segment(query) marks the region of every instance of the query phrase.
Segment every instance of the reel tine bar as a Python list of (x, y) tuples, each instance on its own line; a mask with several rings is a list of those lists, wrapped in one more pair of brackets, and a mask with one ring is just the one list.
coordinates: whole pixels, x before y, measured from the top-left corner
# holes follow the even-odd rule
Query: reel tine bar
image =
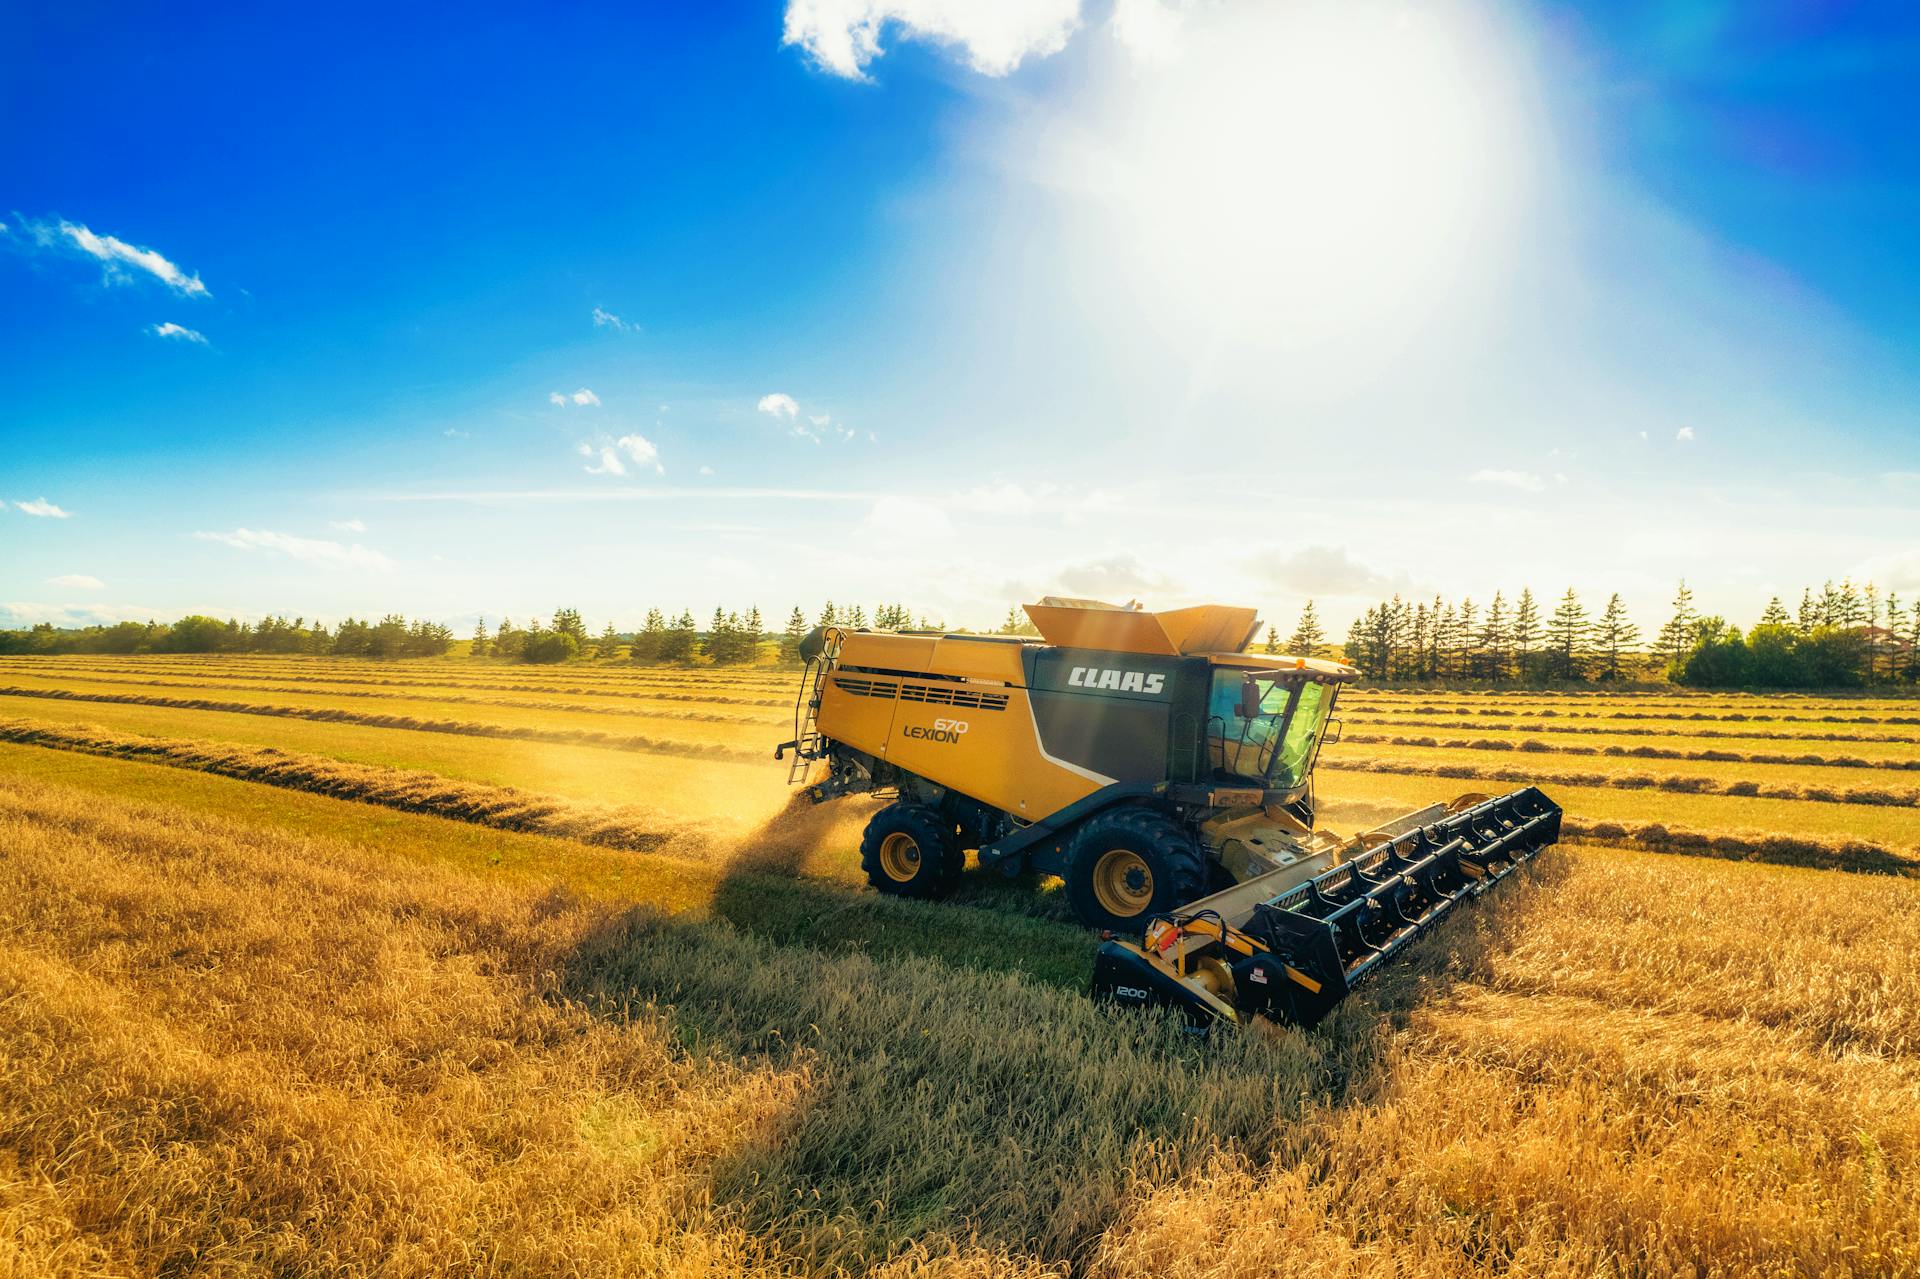
[(1392, 838), (1255, 909), (1246, 930), (1307, 979), (1290, 991), (1292, 1020), (1308, 1027), (1319, 1020), (1361, 979), (1429, 929), (1463, 900), (1480, 895), (1558, 838), (1562, 810), (1536, 788), (1528, 787)]

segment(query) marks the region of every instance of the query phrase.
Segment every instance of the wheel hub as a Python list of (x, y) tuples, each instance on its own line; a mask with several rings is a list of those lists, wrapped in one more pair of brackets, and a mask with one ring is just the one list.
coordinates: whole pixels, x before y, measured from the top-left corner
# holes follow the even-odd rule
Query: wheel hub
[(904, 832), (894, 832), (884, 838), (879, 849), (879, 860), (883, 871), (893, 880), (904, 883), (912, 880), (919, 871), (921, 860), (920, 848), (912, 836)]

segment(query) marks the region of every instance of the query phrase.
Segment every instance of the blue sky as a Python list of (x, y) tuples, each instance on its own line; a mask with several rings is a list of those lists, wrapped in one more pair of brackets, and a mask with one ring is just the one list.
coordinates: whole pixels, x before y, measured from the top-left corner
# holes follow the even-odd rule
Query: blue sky
[(330, 618), (397, 610), (455, 621), (580, 607), (596, 625), (667, 609), (898, 599), (953, 624), (983, 623), (1042, 591), (1253, 603), (1284, 624), (1309, 594), (1338, 625), (1379, 593), (1620, 592), (1649, 625), (1683, 574), (1706, 604), (1748, 621), (1771, 594), (1846, 573), (1920, 595), (1920, 237), (1920, 20), (1894, 6), (1309, 2), (795, 0), (790, 5), (473, 7), (457, 22), (375, 6), (194, 14), (157, 6), (14, 14), (0, 60), (0, 622), (282, 611)]

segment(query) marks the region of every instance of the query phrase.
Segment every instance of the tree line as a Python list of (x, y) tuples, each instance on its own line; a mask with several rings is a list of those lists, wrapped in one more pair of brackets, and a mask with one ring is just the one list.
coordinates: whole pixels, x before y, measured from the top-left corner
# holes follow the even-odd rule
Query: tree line
[[(1804, 591), (1797, 612), (1790, 613), (1777, 597), (1769, 602), (1757, 625), (1746, 635), (1722, 617), (1699, 614), (1685, 581), (1679, 584), (1671, 615), (1648, 644), (1616, 592), (1595, 616), (1570, 587), (1547, 612), (1528, 587), (1511, 602), (1499, 591), (1483, 609), (1471, 599), (1408, 601), (1397, 595), (1369, 608), (1350, 626), (1341, 656), (1382, 682), (1573, 683), (1660, 679), (1695, 687), (1847, 687), (1920, 682), (1920, 601), (1904, 606), (1897, 595), (1847, 581)], [(1268, 631), (1266, 650), (1312, 657), (1329, 653), (1313, 601), (1308, 601), (1292, 636), (1282, 645), (1275, 627)]]
[(390, 614), (373, 623), (349, 617), (331, 630), (323, 623), (270, 615), (256, 623), (191, 614), (170, 623), (147, 621), (62, 629), (43, 622), (25, 630), (0, 630), (0, 654), (272, 653), (387, 658), (440, 656), (454, 644), (451, 631), (442, 624)]
[[(1308, 600), (1287, 638), (1270, 626), (1263, 645), (1268, 653), (1340, 657), (1381, 682), (1567, 683), (1666, 680), (1685, 686), (1803, 688), (1920, 684), (1920, 603), (1847, 580), (1804, 591), (1795, 611), (1774, 597), (1749, 632), (1698, 611), (1684, 581), (1678, 588), (1671, 615), (1647, 643), (1616, 592), (1594, 615), (1571, 587), (1547, 611), (1528, 587), (1511, 601), (1500, 591), (1483, 607), (1471, 599), (1383, 600), (1356, 617), (1341, 647), (1331, 646), (1314, 600)], [(740, 665), (771, 658), (794, 663), (802, 638), (815, 626), (938, 631), (944, 626), (895, 602), (867, 608), (826, 601), (812, 617), (795, 605), (780, 631), (769, 630), (757, 605), (743, 611), (717, 608), (704, 630), (685, 607), (675, 616), (651, 607), (638, 631), (620, 632), (611, 623), (591, 634), (578, 610), (565, 608), (521, 626), (506, 618), (490, 629), (482, 618), (467, 649), (471, 658), (551, 664), (577, 659), (622, 660), (644, 665)], [(253, 624), (192, 614), (171, 623), (139, 622), (61, 629), (45, 622), (25, 630), (0, 630), (0, 654), (272, 653), (391, 658), (442, 656), (454, 646), (451, 631), (441, 624), (390, 613), (376, 622), (348, 618), (337, 626), (274, 615)], [(1010, 606), (999, 634), (1037, 635), (1024, 615)]]
[(596, 637), (590, 637), (578, 611), (560, 608), (546, 624), (535, 618), (524, 629), (505, 618), (490, 632), (482, 618), (468, 647), (470, 656), (504, 661), (557, 662), (581, 658), (604, 660), (622, 658), (640, 665), (685, 665), (701, 661), (713, 665), (736, 665), (757, 662), (772, 648), (777, 660), (797, 661), (801, 641), (814, 625), (883, 629), (933, 629), (937, 626), (898, 603), (876, 605), (870, 617), (861, 605), (838, 605), (828, 599), (811, 622), (803, 609), (794, 605), (782, 630), (770, 631), (757, 604), (742, 612), (717, 606), (707, 627), (702, 631), (688, 608), (671, 617), (658, 607), (649, 608), (639, 631), (620, 633), (610, 624)]

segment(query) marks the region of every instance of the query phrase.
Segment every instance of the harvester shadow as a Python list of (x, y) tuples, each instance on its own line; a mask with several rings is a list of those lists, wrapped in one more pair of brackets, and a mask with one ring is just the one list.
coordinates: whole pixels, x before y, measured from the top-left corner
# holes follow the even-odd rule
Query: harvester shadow
[(1036, 892), (1032, 885), (978, 870), (967, 873), (955, 895), (937, 903), (907, 900), (877, 893), (858, 880), (856, 846), (867, 808), (813, 805), (798, 794), (782, 810), (742, 839), (721, 870), (710, 905), (711, 913), (742, 930), (781, 944), (896, 958), (914, 956), (990, 972), (1013, 972), (1044, 984), (1082, 989), (1091, 975), (1092, 936), (1069, 919), (1057, 893)]
[[(847, 818), (791, 807), (758, 829), (724, 870), (709, 919), (668, 917), (645, 907), (610, 915), (563, 961), (559, 992), (607, 1019), (649, 1019), (691, 1058), (806, 1074), (791, 1104), (745, 1131), (705, 1169), (706, 1200), (778, 1248), (796, 1248), (808, 1269), (865, 1269), (923, 1241), (935, 1249), (965, 1240), (1072, 1264), (1125, 1212), (1143, 1160), (1168, 1179), (1229, 1147), (1257, 1161), (1284, 1147), (1292, 1124), (1378, 1101), (1392, 1090), (1397, 1026), (1488, 975), (1495, 958), (1549, 902), (1566, 869), (1548, 858), (1531, 864), (1436, 928), (1310, 1032), (1217, 1033), (1205, 1044), (1182, 1034), (1174, 1017), (1105, 1012), (1084, 996), (1095, 936), (1083, 927), (1030, 913), (1056, 910), (1057, 895), (974, 871), (957, 902), (904, 902), (852, 881)], [(836, 1242), (822, 1255), (816, 1226), (827, 1223)]]

